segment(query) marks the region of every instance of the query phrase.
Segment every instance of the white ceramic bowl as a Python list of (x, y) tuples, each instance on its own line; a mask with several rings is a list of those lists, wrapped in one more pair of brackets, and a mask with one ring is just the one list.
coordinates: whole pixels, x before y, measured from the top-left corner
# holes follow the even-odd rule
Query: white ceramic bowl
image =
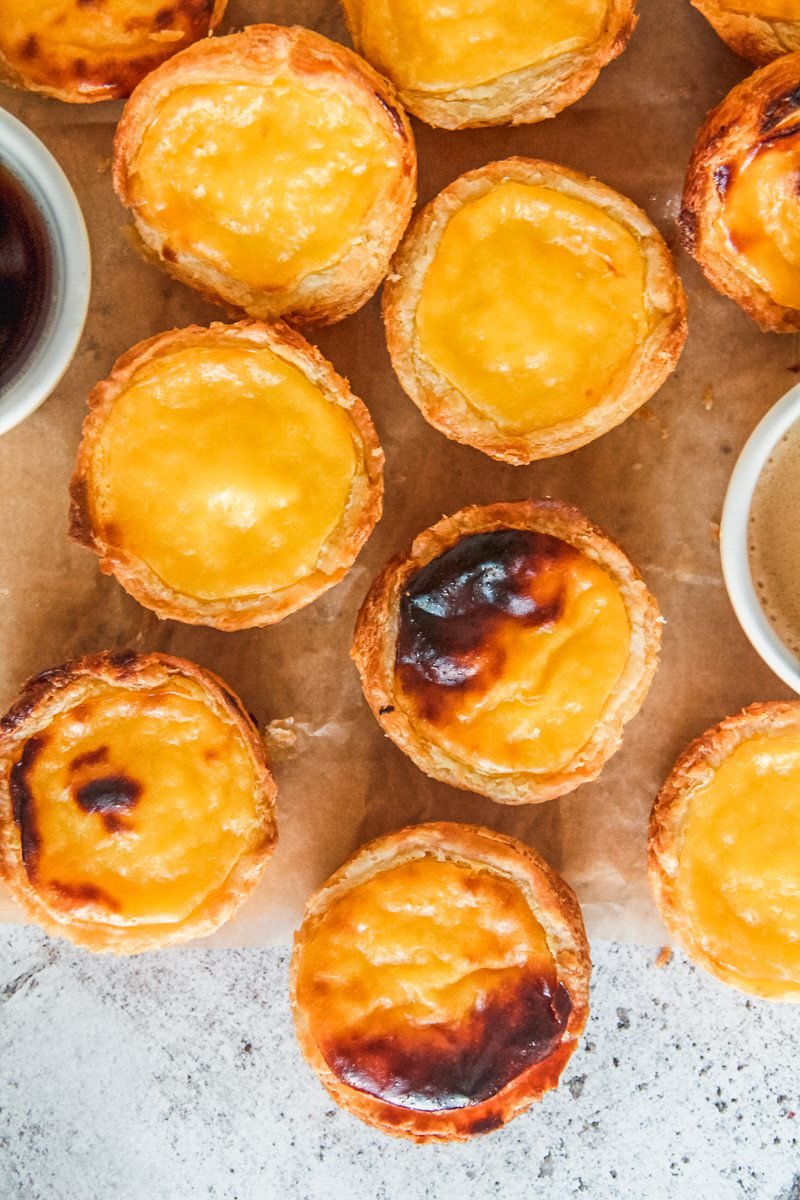
[(763, 469), (774, 448), (787, 431), (800, 419), (800, 385), (797, 385), (775, 404), (754, 430), (741, 452), (728, 486), (721, 523), (721, 552), (723, 573), (728, 593), (737, 617), (750, 642), (769, 667), (795, 692), (800, 693), (800, 660), (782, 641), (769, 621), (760, 603), (750, 568), (749, 543), (749, 519), (754, 492)]
[(88, 235), (80, 207), (70, 184), (58, 163), (42, 143), (22, 122), (0, 108), (0, 162), (25, 186), (46, 221), (52, 249), (53, 286), (50, 307), (36, 342), (16, 373), (0, 389), (0, 435), (11, 429), (41, 405), (55, 388), (75, 354), (85, 322), (91, 287), (91, 261)]

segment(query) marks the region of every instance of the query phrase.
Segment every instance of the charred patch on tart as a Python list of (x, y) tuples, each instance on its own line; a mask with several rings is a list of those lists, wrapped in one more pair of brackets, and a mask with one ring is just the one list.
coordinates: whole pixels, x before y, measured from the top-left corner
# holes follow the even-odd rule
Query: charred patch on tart
[(800, 106), (800, 84), (788, 92), (775, 98), (766, 105), (763, 112), (760, 129), (762, 133), (769, 133), (789, 117), (796, 114)]
[(115, 833), (121, 832), (129, 827), (121, 817), (135, 807), (143, 791), (143, 785), (138, 781), (124, 774), (112, 774), (95, 778), (73, 788), (73, 793), (76, 804), (86, 813), (100, 816), (108, 832)]
[(37, 870), (40, 840), (34, 799), (29, 780), (29, 775), (46, 744), (47, 740), (42, 734), (29, 738), (25, 744), (21, 755), (11, 768), (9, 779), (9, 786), (13, 819), (19, 831), (22, 860), (29, 878), (34, 879)]
[(65, 907), (69, 909), (86, 906), (100, 907), (105, 908), (113, 912), (121, 912), (121, 907), (117, 900), (106, 891), (93, 883), (68, 883), (55, 880), (47, 881), (46, 890), (57, 907)]
[(412, 697), (425, 719), (436, 720), (446, 709), (449, 697), (470, 690), (483, 691), (503, 673), (505, 654), (495, 635), (510, 624), (526, 627), (554, 624), (562, 614), (565, 597), (564, 577), (552, 569), (579, 557), (578, 550), (555, 536), (530, 530), (503, 528), (466, 536), (417, 572), (405, 587), (400, 599), (400, 617), (396, 655), (396, 672), (405, 692)]
[(496, 1095), (524, 1071), (546, 1060), (560, 1043), (572, 1009), (569, 991), (550, 974), (524, 967), (514, 981), (506, 981), (461, 1018), (447, 1024), (413, 1024), (384, 1033), (370, 1033), (368, 1026), (320, 1047), (329, 1066), (344, 1083), (392, 1104), (420, 1111), (437, 1111), (470, 1107)]

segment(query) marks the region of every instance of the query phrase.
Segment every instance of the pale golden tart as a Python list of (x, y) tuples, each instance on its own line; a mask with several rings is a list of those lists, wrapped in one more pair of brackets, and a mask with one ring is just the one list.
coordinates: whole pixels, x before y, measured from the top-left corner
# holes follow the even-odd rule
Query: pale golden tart
[(716, 289), (734, 300), (767, 331), (800, 332), (800, 195), (796, 187), (800, 166), (800, 51), (776, 60), (741, 83), (709, 115), (696, 140), (686, 179), (681, 217), (684, 242)]
[(649, 836), (649, 873), (654, 897), (669, 931), (692, 959), (722, 982), (767, 999), (800, 1002), (800, 701), (756, 704), (701, 735), (680, 757), (661, 790), (651, 816)]
[(508, 804), (536, 803), (562, 795), (596, 776), (621, 742), (623, 725), (639, 710), (657, 666), (661, 623), (656, 602), (623, 552), (577, 511), (557, 501), (545, 500), (467, 508), (419, 535), (408, 552), (393, 559), (374, 582), (359, 614), (352, 652), (369, 705), (388, 736), (429, 776)]
[(445, 5), (432, 5), (424, 0), (341, 0), (356, 49), (395, 84), (402, 102), (410, 112), (432, 125), (451, 129), (490, 125), (532, 123), (552, 116), (587, 93), (603, 67), (624, 49), (636, 23), (634, 0), (454, 0)]
[(139, 344), (117, 362), (110, 376), (92, 391), (71, 491), (70, 536), (99, 555), (102, 569), (113, 574), (133, 596), (160, 616), (229, 630), (269, 624), (306, 605), (344, 577), (381, 514), (383, 455), (367, 409), (319, 352), (289, 327), (247, 321), (170, 331)]
[(390, 85), (355, 54), (306, 29), (257, 24), (228, 37), (205, 40), (174, 57), (139, 86), (124, 109), (114, 142), (114, 184), (119, 197), (130, 210), (136, 231), (147, 251), (174, 275), (212, 298), (261, 318), (323, 323), (339, 320), (364, 304), (379, 286), (411, 214), (416, 187), (416, 155), (410, 127)]
[(212, 31), (222, 18), (228, 0), (0, 0), (0, 80), (70, 102), (91, 102), (128, 96), (143, 77), (171, 56)]
[(0, 876), (30, 917), (48, 931), (95, 951), (136, 953), (211, 933), (234, 913), (258, 882), (275, 845), (275, 788), (258, 731), (235, 695), (217, 677), (190, 662), (164, 655), (109, 652), (54, 668), (30, 680), (0, 723)]
[(759, 65), (765, 64), (780, 56), (800, 49), (800, 0), (692, 0), (693, 5), (706, 17), (720, 36), (735, 52)]
[(296, 937), (291, 967), (291, 996), (298, 1038), (305, 1057), (335, 1101), (356, 1116), (386, 1132), (418, 1141), (458, 1141), (497, 1129), (556, 1085), (585, 1025), (591, 964), (580, 909), (571, 889), (527, 845), (479, 827), (438, 822), (407, 828), (363, 847), (311, 899)]
[(595, 180), (550, 163), (514, 157), (468, 173), (447, 187), (416, 217), (397, 255), (383, 292), (387, 345), (400, 383), (428, 421), (451, 439), (474, 446), (495, 458), (518, 464), (571, 451), (608, 431), (651, 397), (675, 367), (686, 336), (686, 301), (668, 248), (648, 217), (631, 202)]

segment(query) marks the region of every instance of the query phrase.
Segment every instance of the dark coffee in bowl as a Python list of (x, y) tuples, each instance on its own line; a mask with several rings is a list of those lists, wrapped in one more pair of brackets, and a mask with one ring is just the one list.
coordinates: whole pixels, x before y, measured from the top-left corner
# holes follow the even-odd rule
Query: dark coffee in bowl
[(0, 162), (0, 389), (18, 373), (42, 332), (51, 303), (53, 269), (51, 244), (47, 224), (37, 205), (18, 178)]

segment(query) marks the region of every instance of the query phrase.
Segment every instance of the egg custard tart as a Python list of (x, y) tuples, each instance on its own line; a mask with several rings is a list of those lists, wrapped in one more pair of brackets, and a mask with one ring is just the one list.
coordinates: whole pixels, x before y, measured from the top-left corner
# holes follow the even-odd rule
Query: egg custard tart
[(692, 743), (678, 760), (659, 795), (651, 815), (649, 835), (649, 874), (655, 900), (672, 935), (696, 963), (725, 983), (767, 999), (800, 1002), (800, 701), (756, 704), (727, 719)]
[(780, 56), (800, 49), (800, 0), (692, 0), (693, 5), (705, 16), (722, 39), (739, 55), (759, 65), (765, 64)]
[(130, 594), (160, 616), (230, 630), (269, 624), (304, 606), (344, 577), (381, 514), (383, 455), (367, 409), (315, 348), (287, 326), (245, 322), (173, 330), (140, 343), (118, 361), (109, 377), (93, 390), (71, 487), (70, 536), (99, 555), (103, 571), (114, 574)]
[(469, 444), (500, 460), (521, 464), (577, 449), (617, 425), (654, 394), (674, 368), (686, 337), (686, 301), (672, 258), (659, 232), (637, 206), (601, 183), (560, 166), (531, 159), (513, 158), (467, 173), (443, 190), (416, 218), (393, 263), (393, 271), (384, 288), (384, 315), (391, 362), (405, 391), (432, 425), (455, 441)]
[(107, 652), (64, 665), (33, 678), (0, 723), (0, 877), (29, 916), (46, 930), (97, 952), (136, 953), (211, 933), (229, 919), (255, 887), (275, 846), (275, 788), (258, 731), (235, 695), (217, 677), (188, 661), (163, 655)]
[(194, 44), (147, 77), (127, 103), (114, 140), (114, 185), (146, 250), (174, 275), (214, 299), (260, 318), (325, 323), (340, 320), (364, 304), (379, 286), (411, 214), (415, 197), (416, 157), (411, 129), (390, 85), (354, 53), (306, 29), (257, 24), (233, 35)]
[(586, 1024), (591, 963), (580, 908), (570, 888), (538, 855), (520, 842), (476, 826), (436, 823), (407, 828), (362, 847), (311, 899), (296, 937), (291, 967), (291, 994), (297, 1034), (304, 1055), (334, 1100), (352, 1114), (387, 1133), (419, 1141), (460, 1141), (502, 1126), (555, 1086)]
[(779, 59), (746, 79), (709, 115), (695, 143), (684, 190), (681, 224), (686, 248), (696, 258), (710, 282), (720, 292), (736, 301), (765, 331), (800, 332), (800, 194), (796, 185), (800, 168), (800, 51)]
[(635, 0), (455, 0), (434, 6), (422, 0), (341, 0), (356, 49), (395, 84), (402, 102), (411, 113), (432, 125), (452, 129), (491, 125), (532, 123), (551, 117), (583, 96), (595, 82), (601, 69), (624, 49), (636, 23)]
[(656, 668), (660, 643), (660, 620), (657, 603), (624, 553), (575, 509), (548, 499), (467, 508), (418, 535), (409, 552), (392, 560), (374, 582), (359, 614), (352, 653), (369, 706), (387, 734), (428, 776), (507, 804), (537, 803), (562, 795), (596, 777), (621, 742), (623, 725), (639, 710)]
[(224, 13), (228, 0), (0, 0), (0, 77), (2, 81), (71, 102), (90, 102), (128, 96), (141, 79), (171, 56), (216, 28)]

